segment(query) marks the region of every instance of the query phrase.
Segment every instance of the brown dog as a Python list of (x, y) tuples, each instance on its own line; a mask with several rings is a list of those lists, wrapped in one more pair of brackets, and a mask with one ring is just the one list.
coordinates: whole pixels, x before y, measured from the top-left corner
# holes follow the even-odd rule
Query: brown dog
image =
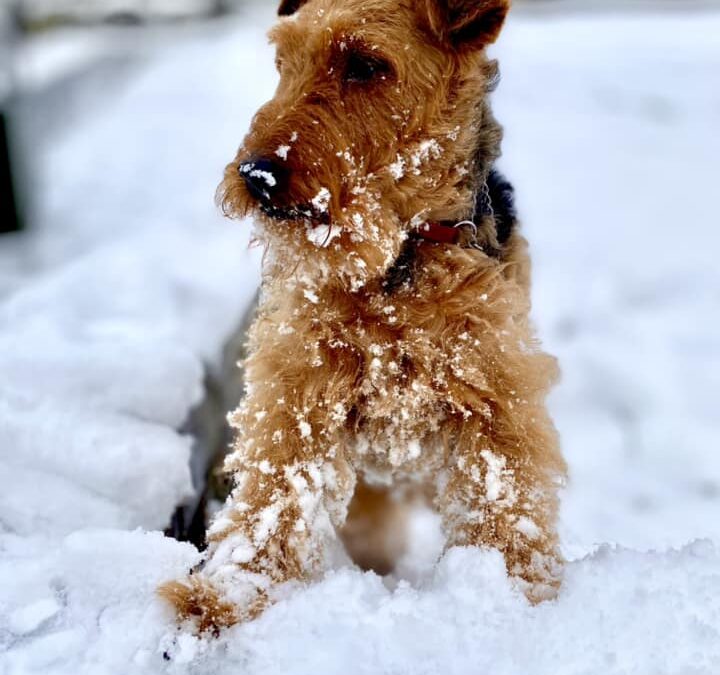
[(346, 534), (351, 549), (358, 549), (358, 532), (379, 549), (360, 552), (364, 563), (391, 566), (382, 517), (397, 523), (397, 507), (387, 486), (423, 484), (442, 516), (449, 546), (467, 545), (498, 548), (531, 601), (553, 597), (562, 571), (555, 529), (558, 489), (566, 471), (543, 399), (556, 377), (556, 361), (539, 351), (529, 323), (529, 263), (525, 242), (517, 231), (510, 187), (493, 168), (503, 135), (487, 104), (498, 73), (484, 49), (498, 37), (510, 0), (285, 0), (280, 9), (281, 20), (271, 33), (281, 79), (276, 96), (259, 111), (234, 162), (228, 166), (219, 195), (229, 216), (258, 215), (259, 237), (268, 247), (261, 309), (250, 333), (246, 398), (230, 419), (238, 435), (225, 465), (234, 478), (234, 492), (209, 530), (208, 560), (187, 581), (165, 584), (160, 593), (174, 603), (181, 619), (194, 617), (201, 632), (256, 616), (286, 581), (309, 579), (322, 570), (350, 511)]

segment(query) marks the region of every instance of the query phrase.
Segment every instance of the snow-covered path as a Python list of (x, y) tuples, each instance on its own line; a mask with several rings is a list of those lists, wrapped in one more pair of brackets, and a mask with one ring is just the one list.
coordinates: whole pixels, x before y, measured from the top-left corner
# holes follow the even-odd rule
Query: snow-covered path
[(546, 344), (560, 358), (565, 378), (551, 401), (572, 473), (562, 508), (562, 542), (572, 563), (559, 601), (532, 609), (511, 586), (496, 554), (453, 550), (434, 571), (416, 570), (416, 584), (388, 583), (354, 569), (339, 569), (312, 587), (297, 589), (253, 624), (238, 627), (211, 644), (174, 632), (168, 611), (152, 597), (156, 582), (177, 575), (197, 559), (193, 548), (164, 538), (158, 532), (190, 487), (187, 462), (191, 441), (177, 431), (201, 395), (203, 371), (217, 362), (220, 349), (253, 296), (258, 278), (258, 256), (247, 252), (245, 227), (221, 221), (211, 205), (214, 185), (255, 109), (275, 88), (271, 53), (261, 34), (272, 18), (269, 6), (249, 22), (202, 32), (161, 57), (129, 85), (112, 109), (50, 146), (39, 163), (43, 221), (34, 241), (18, 249), (40, 273), (0, 300), (0, 675), (169, 673), (398, 674), (440, 673), (716, 675), (720, 670), (720, 432), (717, 397), (720, 382), (720, 275), (715, 248), (720, 243), (715, 186), (720, 175), (720, 13), (548, 18), (515, 14), (498, 48), (504, 76), (495, 107), (508, 132), (503, 167), (514, 182), (535, 258), (535, 316)]

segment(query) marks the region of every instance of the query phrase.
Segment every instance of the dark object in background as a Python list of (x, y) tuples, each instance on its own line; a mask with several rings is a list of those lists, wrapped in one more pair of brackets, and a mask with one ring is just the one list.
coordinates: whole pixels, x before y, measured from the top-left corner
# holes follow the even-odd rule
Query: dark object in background
[(23, 225), (18, 202), (16, 188), (13, 178), (12, 169), (8, 127), (5, 113), (0, 109), (0, 233), (12, 232), (21, 230)]
[(9, 3), (0, 3), (0, 233), (19, 231), (22, 227), (17, 188), (17, 179), (13, 172), (13, 163), (11, 139), (11, 130), (9, 120), (13, 91), (13, 76), (11, 59), (16, 37), (16, 24), (12, 10), (13, 6)]
[(222, 462), (231, 446), (232, 438), (227, 420), (228, 411), (234, 409), (243, 396), (244, 388), (244, 376), (238, 364), (246, 358), (246, 334), (254, 317), (259, 300), (257, 293), (254, 301), (224, 347), (222, 361), (217, 367), (207, 369), (204, 389), (206, 398), (193, 410), (181, 432), (194, 438), (190, 467), (195, 494), (177, 508), (165, 532), (166, 536), (192, 543), (201, 551), (206, 548), (206, 526), (212, 509), (220, 506), (226, 499), (232, 488), (229, 478), (222, 470)]

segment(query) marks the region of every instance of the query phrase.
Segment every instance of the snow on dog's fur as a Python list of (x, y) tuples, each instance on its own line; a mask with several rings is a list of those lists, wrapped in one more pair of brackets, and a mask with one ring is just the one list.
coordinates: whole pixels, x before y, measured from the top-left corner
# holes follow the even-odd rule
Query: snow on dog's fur
[[(442, 515), (448, 545), (496, 547), (533, 602), (554, 596), (562, 573), (556, 533), (557, 490), (566, 471), (543, 400), (556, 377), (556, 361), (540, 351), (529, 323), (529, 262), (524, 239), (516, 232), (511, 189), (494, 170), (502, 135), (487, 102), (498, 72), (484, 49), (497, 38), (508, 10), (509, 0), (284, 0), (280, 20), (272, 32), (281, 79), (276, 96), (259, 111), (219, 190), (223, 208), (230, 216), (257, 215), (258, 236), (268, 247), (261, 308), (249, 336), (246, 397), (230, 419), (237, 436), (225, 466), (234, 478), (234, 491), (209, 530), (207, 560), (188, 580), (165, 584), (160, 593), (175, 604), (180, 619), (194, 618), (201, 632), (257, 616), (286, 581), (309, 579), (324, 569), (339, 533), (360, 562), (387, 570), (400, 549), (398, 537), (382, 528), (399, 526), (399, 503), (391, 485), (426, 493)], [(454, 243), (438, 243), (423, 236), (429, 223), (456, 224), (471, 219), (475, 225)]]

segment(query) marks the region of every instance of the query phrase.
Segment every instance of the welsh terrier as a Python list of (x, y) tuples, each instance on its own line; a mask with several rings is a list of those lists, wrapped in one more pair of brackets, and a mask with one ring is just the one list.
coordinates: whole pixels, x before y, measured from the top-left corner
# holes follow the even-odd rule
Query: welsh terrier
[(191, 619), (202, 633), (256, 617), (291, 582), (312, 579), (328, 567), (331, 553), (342, 538), (359, 564), (387, 572), (402, 546), (397, 533), (403, 486), (421, 486), (441, 515), (448, 546), (492, 547), (502, 551), (509, 571), (532, 603), (554, 597), (563, 571), (556, 530), (557, 492), (566, 475), (556, 433), (545, 407), (545, 396), (557, 375), (556, 360), (541, 352), (529, 321), (529, 261), (526, 242), (518, 232), (512, 189), (495, 168), (503, 135), (487, 100), (498, 80), (497, 64), (485, 55), (504, 23), (511, 0), (283, 0), (270, 39), (276, 46), (280, 83), (274, 98), (259, 110), (236, 158), (227, 168), (218, 195), (226, 215), (257, 215), (257, 238), (267, 245), (261, 306), (249, 336), (245, 398), (229, 419), (237, 437), (224, 465), (233, 478), (233, 492), (209, 529), (207, 559), (186, 580), (164, 584), (159, 593), (174, 604), (180, 620)]

